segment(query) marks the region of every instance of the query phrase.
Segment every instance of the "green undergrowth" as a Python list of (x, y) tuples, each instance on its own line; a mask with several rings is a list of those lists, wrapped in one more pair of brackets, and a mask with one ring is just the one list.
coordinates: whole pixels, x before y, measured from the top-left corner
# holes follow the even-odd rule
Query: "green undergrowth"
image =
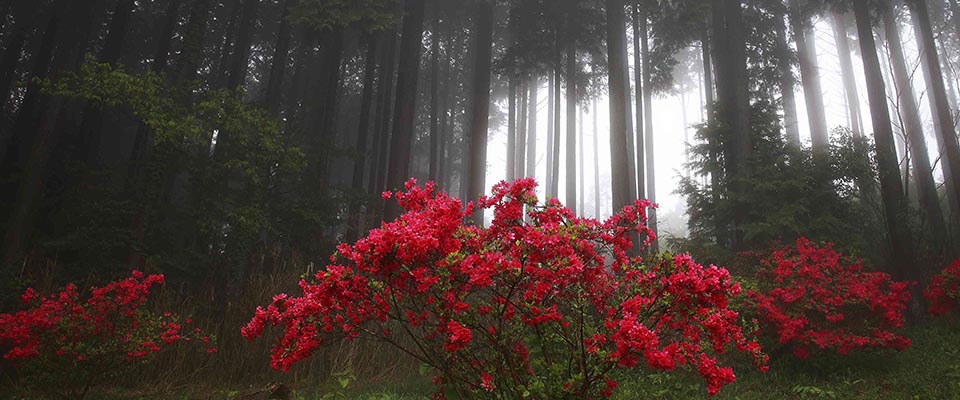
[[(715, 400), (792, 399), (898, 399), (960, 399), (960, 318), (952, 316), (905, 329), (906, 336), (911, 338), (913, 346), (901, 352), (889, 350), (854, 353), (846, 356), (832, 355), (817, 355), (799, 361), (787, 353), (772, 358), (769, 371), (762, 374), (747, 363), (736, 365), (737, 382), (723, 388)], [(433, 387), (427, 377), (420, 376), (415, 370), (385, 378), (368, 379), (348, 373), (335, 374), (324, 381), (310, 384), (308, 379), (301, 379), (293, 385), (290, 400), (412, 400), (429, 399)], [(612, 396), (613, 400), (656, 399), (671, 400), (707, 398), (705, 385), (694, 372), (675, 371), (670, 373), (653, 373), (621, 377), (619, 387)], [(241, 399), (263, 388), (257, 385), (223, 388), (211, 381), (174, 387), (115, 388), (89, 394), (88, 399), (99, 400), (144, 399)], [(15, 392), (0, 394), (0, 399), (36, 399), (31, 393)]]

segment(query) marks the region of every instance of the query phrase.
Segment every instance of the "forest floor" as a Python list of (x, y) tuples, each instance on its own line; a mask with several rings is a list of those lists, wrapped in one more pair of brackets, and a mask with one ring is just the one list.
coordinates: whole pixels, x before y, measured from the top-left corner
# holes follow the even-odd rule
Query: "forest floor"
[[(912, 347), (900, 352), (889, 350), (854, 353), (844, 356), (829, 354), (815, 355), (801, 361), (788, 354), (773, 358), (768, 372), (761, 373), (749, 365), (734, 365), (738, 381), (722, 388), (715, 400), (806, 399), (908, 399), (939, 400), (960, 399), (960, 318), (945, 318), (904, 329), (904, 334), (912, 340)], [(320, 384), (294, 387), (289, 400), (428, 400), (433, 388), (428, 379), (415, 374), (411, 377), (372, 381), (337, 376)], [(673, 400), (707, 398), (704, 381), (693, 372), (676, 371), (671, 373), (649, 373), (622, 377), (612, 400), (652, 399)], [(158, 399), (189, 399), (266, 400), (267, 394), (253, 389), (221, 388), (214, 382), (205, 382), (175, 393), (160, 393), (146, 388), (107, 389), (88, 394), (85, 400)], [(29, 393), (5, 393), (0, 389), (0, 399), (23, 399), (36, 398)]]

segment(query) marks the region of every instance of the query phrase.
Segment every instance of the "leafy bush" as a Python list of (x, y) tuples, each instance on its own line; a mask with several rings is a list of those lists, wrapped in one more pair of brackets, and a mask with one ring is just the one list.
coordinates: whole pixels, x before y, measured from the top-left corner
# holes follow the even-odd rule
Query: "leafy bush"
[(208, 336), (202, 336), (199, 329), (184, 330), (191, 320), (181, 321), (179, 317), (171, 313), (155, 314), (140, 308), (146, 301), (152, 286), (163, 284), (163, 275), (145, 275), (134, 270), (131, 277), (99, 287), (90, 287), (89, 295), (82, 299), (76, 285), (70, 283), (60, 292), (43, 298), (30, 288), (22, 295), (22, 300), (30, 308), (11, 314), (0, 314), (0, 344), (10, 346), (2, 358), (12, 361), (22, 373), (23, 383), (43, 391), (52, 391), (60, 397), (80, 399), (84, 397), (90, 388), (121, 375), (135, 365), (149, 360), (164, 349), (181, 342), (199, 341), (209, 353), (216, 352)]
[(532, 178), (496, 185), (492, 197), (479, 199), (479, 206), (495, 211), (491, 228), (463, 225), (474, 206), (434, 191), (432, 182), (418, 188), (411, 179), (406, 191), (394, 194), (407, 213), (373, 231), (353, 245), (342, 244), (326, 269), (316, 274), (312, 282), (301, 281), (302, 296), (276, 295), (270, 305), (259, 308), (241, 333), (250, 341), (263, 334), (266, 325), (285, 327), (272, 352), (272, 367), (285, 371), (334, 336), (373, 338), (397, 346), (432, 369), (439, 398), (448, 389), (462, 395), (486, 398), (595, 398), (610, 395), (617, 385), (610, 372), (640, 366), (668, 371), (685, 364), (704, 377), (711, 395), (735, 379), (731, 368), (721, 366), (716, 357), (730, 346), (750, 354), (761, 369), (765, 360), (758, 344), (747, 339), (737, 324), (738, 314), (727, 307), (729, 299), (739, 294), (739, 287), (723, 268), (701, 266), (685, 255), (646, 260), (629, 256), (632, 233), (651, 238), (653, 234), (645, 225), (647, 201), (638, 201), (604, 222), (577, 217), (555, 200), (538, 205)]
[(925, 289), (923, 294), (928, 303), (928, 313), (935, 315), (944, 315), (957, 307), (960, 302), (960, 257), (952, 262), (949, 266), (933, 277), (929, 286)]
[(864, 271), (861, 264), (846, 259), (829, 244), (819, 247), (804, 237), (796, 241), (796, 248), (783, 248), (772, 251), (769, 256), (760, 261), (758, 273), (760, 289), (746, 292), (761, 322), (761, 327), (780, 344), (793, 346), (794, 354), (801, 359), (807, 357), (811, 350), (832, 350), (839, 354), (847, 354), (851, 350), (863, 348), (891, 348), (902, 350), (910, 345), (909, 339), (890, 331), (903, 326), (903, 312), (909, 299), (908, 283), (892, 281), (887, 273)]

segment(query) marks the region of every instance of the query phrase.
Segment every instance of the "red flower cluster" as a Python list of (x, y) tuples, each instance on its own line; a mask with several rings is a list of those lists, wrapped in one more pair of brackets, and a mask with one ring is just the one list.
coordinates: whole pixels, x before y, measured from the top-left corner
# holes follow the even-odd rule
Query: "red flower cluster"
[(797, 357), (806, 358), (811, 349), (831, 349), (842, 355), (860, 348), (882, 347), (902, 350), (910, 345), (910, 340), (889, 330), (903, 326), (903, 312), (909, 299), (908, 283), (891, 281), (889, 274), (864, 271), (860, 264), (847, 261), (830, 244), (820, 247), (801, 237), (793, 248), (775, 250), (768, 258), (761, 260), (758, 276), (762, 290), (747, 292), (761, 321), (780, 344), (792, 344)]
[(464, 225), (474, 206), (434, 191), (432, 182), (420, 188), (410, 181), (405, 192), (391, 194), (408, 211), (398, 219), (384, 224), (353, 245), (342, 244), (326, 269), (316, 274), (313, 282), (301, 281), (302, 296), (276, 295), (270, 305), (258, 308), (252, 320), (240, 331), (250, 341), (262, 334), (266, 325), (283, 326), (285, 331), (272, 352), (272, 367), (284, 370), (308, 356), (332, 336), (371, 337), (399, 346), (436, 370), (436, 382), (479, 397), (520, 398), (527, 392), (535, 398), (595, 398), (609, 396), (616, 384), (607, 374), (614, 368), (631, 368), (643, 361), (649, 368), (667, 371), (686, 364), (704, 376), (711, 395), (735, 378), (731, 369), (717, 364), (716, 355), (731, 346), (754, 357), (758, 365), (766, 361), (757, 344), (746, 339), (737, 323), (739, 315), (727, 307), (729, 299), (740, 291), (725, 269), (698, 265), (686, 255), (648, 261), (629, 256), (632, 233), (649, 240), (654, 234), (645, 226), (647, 201), (638, 201), (604, 222), (576, 217), (555, 200), (538, 205), (532, 178), (495, 185), (492, 196), (480, 198), (478, 205), (495, 212), (490, 228)]
[(934, 315), (943, 315), (960, 305), (960, 258), (958, 258), (938, 274), (934, 276), (929, 286), (925, 289), (923, 294), (928, 303), (928, 312)]
[[(55, 374), (58, 370), (63, 376), (46, 376), (69, 391), (72, 384), (87, 386), (116, 373), (123, 365), (143, 360), (180, 341), (190, 341), (197, 337), (209, 351), (216, 351), (209, 343), (209, 337), (199, 337), (199, 328), (186, 335), (177, 316), (169, 313), (155, 316), (142, 309), (152, 286), (163, 284), (163, 275), (144, 276), (140, 271), (134, 271), (130, 277), (101, 287), (91, 287), (87, 299), (82, 299), (76, 285), (70, 283), (60, 292), (43, 298), (32, 289), (27, 289), (21, 298), (30, 308), (11, 314), (0, 314), (0, 343), (11, 347), (2, 357), (23, 368), (30, 368), (38, 374)], [(74, 371), (63, 366), (75, 366)]]

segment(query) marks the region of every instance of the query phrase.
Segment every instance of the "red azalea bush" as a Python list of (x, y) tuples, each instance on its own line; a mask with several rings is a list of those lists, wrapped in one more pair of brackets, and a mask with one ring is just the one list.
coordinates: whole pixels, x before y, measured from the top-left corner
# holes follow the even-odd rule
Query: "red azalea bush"
[(960, 305), (960, 257), (952, 262), (949, 266), (933, 277), (930, 284), (924, 291), (924, 297), (928, 303), (928, 313), (935, 315), (943, 315)]
[(909, 299), (908, 283), (892, 281), (887, 273), (864, 271), (862, 265), (846, 259), (829, 244), (820, 247), (805, 238), (798, 238), (795, 248), (784, 248), (773, 251), (769, 256), (761, 260), (758, 274), (761, 290), (746, 291), (765, 332), (775, 337), (778, 343), (793, 346), (795, 357), (806, 358), (812, 350), (829, 350), (845, 355), (851, 350), (863, 348), (891, 348), (902, 350), (910, 345), (909, 339), (890, 331), (903, 326), (903, 312)]
[(407, 213), (373, 231), (353, 245), (341, 244), (325, 270), (317, 273), (312, 281), (300, 281), (301, 296), (276, 295), (270, 305), (259, 308), (241, 333), (250, 341), (261, 335), (267, 325), (284, 327), (271, 356), (272, 367), (285, 371), (333, 337), (367, 337), (391, 343), (434, 369), (438, 398), (447, 388), (463, 395), (487, 398), (594, 398), (609, 396), (618, 383), (611, 378), (613, 370), (643, 365), (656, 370), (670, 370), (686, 364), (704, 377), (711, 395), (735, 379), (731, 368), (718, 364), (717, 355), (732, 346), (751, 355), (760, 367), (766, 361), (757, 343), (747, 340), (738, 324), (738, 314), (728, 308), (728, 301), (740, 291), (725, 269), (701, 266), (685, 255), (651, 261), (628, 256), (632, 233), (649, 238), (654, 234), (645, 226), (647, 201), (638, 201), (604, 222), (577, 217), (555, 200), (538, 205), (532, 178), (495, 185), (492, 197), (481, 198), (478, 205), (495, 211), (491, 228), (464, 225), (474, 206), (434, 191), (432, 182), (418, 188), (412, 180), (394, 196)]
[(75, 284), (69, 284), (60, 292), (44, 297), (29, 289), (20, 297), (29, 308), (10, 314), (0, 314), (0, 344), (10, 347), (2, 357), (12, 362), (20, 370), (23, 381), (39, 389), (55, 391), (62, 398), (83, 398), (90, 387), (116, 377), (135, 364), (149, 360), (163, 349), (181, 342), (196, 341), (202, 343), (207, 352), (215, 352), (209, 337), (200, 335), (199, 329), (185, 332), (185, 325), (191, 323), (189, 319), (181, 322), (178, 316), (170, 313), (156, 315), (141, 308), (146, 301), (152, 286), (163, 284), (163, 275), (144, 276), (140, 271), (133, 271), (130, 277), (101, 287), (92, 287), (83, 299)]

